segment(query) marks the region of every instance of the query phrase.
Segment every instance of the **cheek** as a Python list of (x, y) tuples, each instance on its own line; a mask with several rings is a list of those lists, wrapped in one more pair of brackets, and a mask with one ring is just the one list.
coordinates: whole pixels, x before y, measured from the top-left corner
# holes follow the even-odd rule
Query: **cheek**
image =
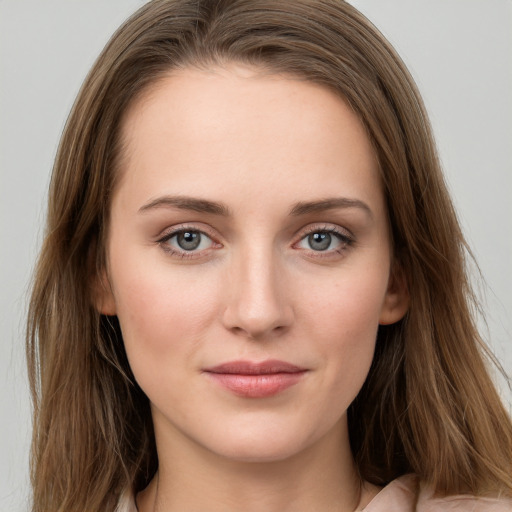
[(324, 284), (323, 289), (313, 282), (297, 291), (297, 295), (301, 295), (304, 309), (301, 316), (308, 317), (316, 324), (316, 328), (329, 340), (343, 339), (348, 343), (367, 338), (369, 333), (376, 332), (387, 289), (387, 269), (382, 271), (378, 268), (368, 268), (361, 272), (354, 272), (348, 271)]
[(308, 329), (311, 337), (317, 340), (317, 350), (321, 352), (327, 368), (327, 374), (331, 380), (333, 392), (342, 389), (347, 392), (347, 398), (349, 402), (356, 396), (366, 377), (373, 358), (381, 310), (387, 287), (386, 272), (370, 271), (336, 280), (336, 284), (331, 286), (327, 292), (310, 294), (307, 307), (311, 313), (303, 317), (309, 319)]
[(167, 265), (145, 265), (131, 264), (128, 259), (114, 267), (116, 271), (112, 276), (117, 313), (121, 327), (125, 346), (134, 374), (143, 373), (149, 368), (157, 369), (159, 362), (175, 360), (192, 353), (201, 339), (205, 326), (212, 322), (216, 315), (215, 298), (215, 283), (199, 279), (190, 279), (190, 273), (171, 271)]

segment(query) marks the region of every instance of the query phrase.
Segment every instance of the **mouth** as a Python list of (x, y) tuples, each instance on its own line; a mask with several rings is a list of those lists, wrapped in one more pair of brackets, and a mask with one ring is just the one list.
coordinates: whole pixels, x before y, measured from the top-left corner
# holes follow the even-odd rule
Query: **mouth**
[(277, 360), (268, 360), (263, 362), (235, 361), (225, 363), (203, 370), (208, 377), (222, 387), (236, 395), (248, 398), (263, 398), (273, 396), (298, 383), (308, 370), (286, 362)]

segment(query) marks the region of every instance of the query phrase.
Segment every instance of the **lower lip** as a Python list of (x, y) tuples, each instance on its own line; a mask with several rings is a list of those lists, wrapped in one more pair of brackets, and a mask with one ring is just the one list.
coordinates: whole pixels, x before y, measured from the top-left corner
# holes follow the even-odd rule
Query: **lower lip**
[(275, 395), (298, 383), (306, 372), (305, 371), (300, 372), (286, 373), (264, 374), (253, 375), (237, 374), (217, 373), (207, 372), (209, 377), (228, 390), (239, 396), (251, 398), (263, 398)]

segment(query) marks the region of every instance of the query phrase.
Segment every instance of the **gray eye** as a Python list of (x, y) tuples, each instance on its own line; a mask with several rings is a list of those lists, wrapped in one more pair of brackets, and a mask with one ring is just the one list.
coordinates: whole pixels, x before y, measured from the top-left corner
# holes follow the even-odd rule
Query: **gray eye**
[(175, 254), (179, 254), (183, 257), (187, 255), (191, 256), (196, 255), (198, 256), (202, 254), (202, 251), (206, 251), (214, 247), (215, 243), (207, 234), (197, 229), (182, 229), (168, 235), (160, 241), (164, 249), (169, 251)]
[(331, 234), (324, 232), (311, 233), (313, 234), (308, 235), (307, 240), (310, 248), (316, 251), (324, 251), (326, 250), (331, 246), (332, 238)]
[(184, 231), (176, 235), (176, 242), (179, 247), (183, 250), (187, 251), (191, 251), (197, 249), (201, 243), (201, 233), (192, 231)]

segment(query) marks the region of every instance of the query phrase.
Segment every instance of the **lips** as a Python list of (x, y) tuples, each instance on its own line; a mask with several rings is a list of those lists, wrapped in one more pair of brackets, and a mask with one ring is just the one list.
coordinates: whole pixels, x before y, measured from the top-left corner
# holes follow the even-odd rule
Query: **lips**
[(287, 362), (276, 360), (269, 360), (261, 362), (235, 361), (224, 363), (204, 370), (205, 374), (220, 386), (239, 396), (250, 398), (263, 398), (275, 395), (300, 382), (307, 370)]

